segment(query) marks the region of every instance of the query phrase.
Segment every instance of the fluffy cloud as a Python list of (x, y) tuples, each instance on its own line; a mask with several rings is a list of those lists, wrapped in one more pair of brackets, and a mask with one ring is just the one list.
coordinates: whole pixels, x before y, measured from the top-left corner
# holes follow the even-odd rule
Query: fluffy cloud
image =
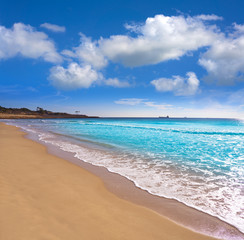
[(67, 90), (71, 90), (79, 88), (89, 88), (90, 86), (101, 78), (100, 74), (95, 71), (90, 65), (80, 66), (79, 64), (72, 62), (67, 68), (63, 68), (62, 66), (56, 66), (52, 68), (51, 67), (50, 73), (51, 71), (49, 78), (52, 84), (53, 85), (59, 89)]
[[(244, 55), (244, 25), (233, 24), (235, 31), (227, 35), (222, 32), (215, 26), (206, 22), (211, 21), (222, 20), (223, 18), (213, 14), (207, 15), (202, 14), (194, 17), (157, 15), (153, 18), (149, 18), (142, 24), (126, 25), (125, 27), (134, 35), (115, 35), (94, 41), (81, 33), (81, 42), (79, 46), (69, 50), (65, 50), (61, 53), (70, 58), (79, 59), (81, 64), (88, 64), (97, 69), (103, 68), (108, 64), (108, 60), (121, 63), (126, 66), (133, 67), (151, 64), (156, 64), (167, 60), (178, 59), (185, 54), (197, 50), (202, 47), (209, 47), (207, 51), (200, 56), (199, 64), (207, 70), (208, 74), (205, 79), (217, 81), (223, 84), (233, 83), (237, 79), (243, 78), (244, 66), (244, 61), (242, 56)], [(187, 80), (177, 76), (172, 79), (159, 79), (152, 81), (158, 91), (172, 91), (177, 95), (193, 95), (197, 91), (199, 83), (196, 77), (192, 76)], [(107, 79), (107, 85), (120, 87), (128, 85), (115, 79)], [(195, 78), (195, 82), (190, 80)]]
[(91, 65), (95, 68), (99, 69), (104, 67), (107, 65), (107, 61), (103, 54), (102, 54), (101, 50), (98, 45), (98, 42), (96, 41), (92, 41), (91, 38), (86, 37), (84, 34), (80, 34), (81, 36), (81, 42), (79, 46), (72, 49), (74, 50), (70, 51), (72, 50), (65, 50), (61, 53), (64, 54), (66, 56), (73, 58), (78, 58), (82, 63), (86, 63)]
[(45, 33), (36, 31), (32, 26), (19, 23), (15, 23), (11, 29), (5, 28), (4, 26), (0, 26), (0, 59), (5, 59), (13, 57), (20, 55), (24, 57), (36, 59), (39, 58), (43, 58), (45, 61), (55, 63), (61, 62), (62, 60), (61, 56), (56, 51), (54, 44), (48, 37)]
[(104, 55), (114, 62), (119, 62), (127, 66), (131, 66), (131, 67), (157, 63), (171, 59), (177, 59), (190, 51), (196, 50), (201, 47), (210, 45), (217, 38), (216, 27), (204, 24), (203, 19), (205, 16), (205, 20), (216, 20), (217, 16), (213, 15), (202, 15), (197, 17), (174, 16), (170, 17), (162, 15), (157, 15), (153, 18), (147, 18), (145, 24), (141, 25), (132, 25), (134, 26), (127, 25), (127, 29), (134, 31), (137, 35), (136, 37), (132, 37), (125, 35), (114, 35), (107, 39), (102, 39), (99, 41), (99, 45)]
[(222, 18), (213, 14), (211, 15), (199, 15), (194, 17), (157, 15), (152, 18), (147, 18), (144, 24), (125, 25), (126, 28), (133, 33), (134, 37), (127, 35), (114, 35), (107, 38), (103, 38), (93, 41), (82, 33), (80, 46), (72, 48), (72, 50), (64, 50), (62, 53), (66, 56), (79, 59), (81, 63), (87, 63), (98, 69), (105, 67), (108, 63), (108, 59), (114, 62), (122, 63), (123, 65), (132, 67), (158, 63), (172, 59), (178, 59), (189, 51), (195, 51), (202, 47), (211, 45), (212, 42), (220, 36), (219, 29), (214, 25), (205, 24), (205, 21), (221, 20)]
[[(215, 25), (208, 23), (212, 21), (222, 20), (223, 18), (214, 14), (206, 15), (203, 14), (192, 17), (188, 16), (171, 16), (157, 15), (152, 18), (147, 18), (143, 24), (125, 25), (128, 30), (134, 34), (130, 35), (114, 35), (107, 38), (103, 38), (93, 41), (81, 33), (81, 44), (77, 47), (71, 50), (64, 50), (63, 54), (71, 58), (79, 59), (81, 64), (87, 64), (91, 65), (96, 69), (100, 69), (104, 67), (108, 64), (108, 60), (115, 62), (121, 63), (126, 66), (133, 67), (151, 64), (156, 64), (167, 60), (178, 59), (182, 56), (192, 51), (195, 51), (203, 47), (208, 47), (207, 52), (204, 48), (202, 54), (199, 60), (199, 64), (207, 70), (208, 74), (204, 79), (216, 81), (222, 84), (230, 84), (237, 80), (243, 79), (244, 65), (244, 29), (244, 25), (233, 24), (234, 28), (234, 32), (227, 34), (223, 32)], [(169, 80), (160, 79), (154, 81), (156, 89), (167, 89), (170, 85), (172, 89), (166, 91), (172, 91), (177, 95), (193, 95), (198, 87), (199, 81), (183, 83), (182, 77)], [(108, 80), (108, 85), (115, 85), (119, 86), (121, 84), (116, 80)], [(177, 84), (179, 91), (176, 86), (173, 89), (174, 84)]]
[(54, 24), (46, 23), (44, 23), (40, 25), (42, 27), (54, 32), (65, 32), (66, 30), (67, 29), (63, 26), (59, 26)]
[(236, 31), (234, 35), (237, 35), (238, 37), (238, 34), (244, 33), (244, 25), (241, 25), (234, 23), (233, 26), (235, 30)]
[(120, 88), (129, 87), (130, 85), (128, 82), (122, 81), (116, 78), (112, 78), (106, 79), (103, 77), (102, 73), (93, 68), (91, 65), (80, 65), (77, 63), (73, 62), (69, 64), (67, 68), (65, 68), (61, 66), (56, 66), (51, 68), (50, 72), (49, 79), (52, 85), (59, 89), (66, 90), (72, 90), (82, 88), (88, 88), (95, 84), (100, 85), (105, 85), (113, 87)]
[[(114, 78), (105, 79), (99, 71), (108, 65), (108, 61), (121, 63), (126, 66), (133, 67), (151, 64), (156, 64), (167, 60), (178, 59), (189, 52), (197, 50), (201, 48), (202, 52), (200, 56), (199, 63), (206, 70), (208, 74), (205, 78), (222, 84), (231, 84), (238, 80), (244, 79), (244, 25), (233, 24), (234, 31), (230, 32), (230, 27), (227, 34), (223, 32), (209, 21), (223, 20), (221, 16), (211, 15), (200, 15), (192, 17), (188, 16), (171, 16), (157, 15), (151, 18), (147, 18), (144, 23), (124, 26), (131, 32), (126, 35), (115, 35), (97, 40), (93, 40), (81, 33), (80, 43), (78, 46), (68, 49), (63, 50), (62, 54), (68, 58), (72, 63), (66, 68), (59, 66), (52, 68), (50, 78), (55, 86), (59, 86), (59, 88), (70, 89), (91, 86), (94, 82), (109, 86), (118, 87), (129, 87), (130, 83)], [(5, 59), (17, 56), (21, 56), (36, 59), (41, 58), (49, 62), (56, 63), (60, 63), (63, 59), (57, 51), (54, 44), (45, 33), (37, 31), (32, 26), (19, 23), (15, 23), (11, 29), (0, 25), (0, 59)], [(175, 76), (170, 79), (166, 78), (155, 79), (151, 82), (158, 91), (170, 91), (179, 96), (193, 95), (197, 92), (199, 85), (199, 81), (194, 73), (188, 73), (186, 78)], [(65, 32), (65, 27), (60, 26), (48, 23), (44, 23), (40, 26), (56, 32)], [(62, 74), (66, 78), (61, 78)], [(85, 74), (88, 74), (86, 79)]]
[(244, 67), (244, 34), (243, 36), (244, 29), (244, 25), (240, 25), (234, 24), (235, 32), (226, 36), (228, 37), (223, 37), (213, 42), (213, 43), (209, 50), (205, 53), (202, 56), (199, 60), (199, 64), (205, 68), (209, 75), (205, 78), (210, 81), (216, 81), (221, 84), (232, 84), (239, 79), (243, 79)]
[(173, 76), (172, 79), (168, 78), (162, 78), (151, 81), (151, 84), (155, 86), (156, 90), (157, 90), (161, 92), (172, 92), (177, 96), (186, 96), (193, 95), (197, 92), (199, 85), (199, 81), (196, 76), (195, 73), (191, 72), (189, 72), (185, 75), (188, 77), (184, 78), (180, 76)]

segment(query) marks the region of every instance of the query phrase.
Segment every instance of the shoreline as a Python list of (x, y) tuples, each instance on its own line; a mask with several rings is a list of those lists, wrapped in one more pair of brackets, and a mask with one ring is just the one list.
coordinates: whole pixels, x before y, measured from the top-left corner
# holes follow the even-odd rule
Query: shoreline
[(165, 197), (154, 195), (143, 189), (135, 185), (135, 183), (127, 178), (117, 173), (111, 172), (106, 167), (91, 164), (75, 157), (73, 153), (67, 152), (55, 146), (40, 140), (33, 134), (21, 129), (22, 131), (26, 133), (25, 138), (30, 139), (46, 146), (48, 153), (49, 153), (79, 166), (97, 176), (103, 181), (107, 189), (120, 198), (150, 209), (158, 213), (162, 216), (167, 218), (171, 221), (195, 232), (219, 239), (234, 240), (239, 240), (243, 239), (244, 235), (241, 231), (234, 226), (216, 217), (195, 208), (187, 205), (175, 199), (170, 199)]
[[(106, 169), (102, 167), (98, 167), (82, 161), (73, 157), (71, 153), (64, 152), (64, 151), (53, 148), (49, 145), (42, 142), (37, 139), (31, 139), (37, 141), (43, 145), (47, 147), (46, 150), (49, 154), (58, 156), (60, 158), (67, 160), (83, 168), (83, 172), (87, 170), (97, 177), (103, 181), (105, 185), (108, 190), (105, 189), (105, 191), (109, 191), (113, 193), (120, 198), (126, 200), (127, 203), (130, 202), (136, 206), (140, 207), (139, 205), (146, 207), (149, 212), (151, 208), (154, 213), (156, 212), (160, 214), (162, 218), (164, 218), (173, 224), (175, 224), (169, 220), (169, 218), (180, 224), (192, 229), (195, 231), (197, 230), (189, 226), (193, 223), (199, 227), (199, 225), (202, 226), (202, 233), (210, 235), (203, 230), (206, 229), (206, 225), (210, 220), (210, 225), (208, 225), (208, 231), (214, 231), (216, 236), (214, 237), (220, 237), (227, 236), (227, 232), (224, 230), (228, 229), (228, 233), (231, 239), (241, 239), (241, 235), (238, 234), (238, 230), (226, 223), (218, 219), (194, 209), (183, 205), (179, 207), (180, 203), (175, 200), (166, 199), (162, 202), (162, 197), (154, 196), (147, 192), (141, 189), (136, 187), (132, 182), (125, 178), (117, 174), (111, 173)], [(23, 139), (30, 138), (29, 134), (23, 133), (22, 128), (17, 131), (22, 131), (22, 135)], [(186, 211), (181, 220), (179, 219), (179, 215), (182, 211)], [(188, 217), (188, 224), (184, 224), (186, 221), (186, 217)], [(204, 220), (203, 222), (203, 215), (206, 215)], [(205, 236), (207, 240), (208, 239), (213, 239)], [(0, 123), (0, 128), (4, 125)], [(183, 227), (186, 231), (191, 231)], [(168, 207), (164, 208), (166, 204)], [(182, 227), (176, 223), (177, 226)], [(215, 222), (217, 225), (212, 224)], [(192, 219), (193, 215), (195, 217)], [(178, 209), (175, 207), (178, 206)], [(178, 213), (174, 213), (178, 211)]]

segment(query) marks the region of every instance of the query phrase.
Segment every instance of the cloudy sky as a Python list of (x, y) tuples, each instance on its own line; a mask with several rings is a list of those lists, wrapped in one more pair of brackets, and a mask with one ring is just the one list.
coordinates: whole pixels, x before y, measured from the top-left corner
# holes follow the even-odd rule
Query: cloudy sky
[(173, 117), (231, 117), (244, 118), (244, 0), (206, 0), (202, 1), (184, 0), (158, 0), (78, 1), (22, 1), (2, 0), (0, 10), (0, 105), (7, 107), (26, 107), (34, 109), (38, 106), (49, 110), (70, 112), (79, 111), (87, 115), (116, 116), (154, 117), (169, 115)]

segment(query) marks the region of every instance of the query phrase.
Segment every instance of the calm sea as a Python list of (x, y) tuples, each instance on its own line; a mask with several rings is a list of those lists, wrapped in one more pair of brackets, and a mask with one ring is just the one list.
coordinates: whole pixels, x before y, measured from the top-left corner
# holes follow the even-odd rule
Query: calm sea
[(9, 120), (8, 123), (19, 126), (37, 136), (42, 141), (57, 146), (62, 150), (74, 153), (75, 157), (95, 165), (106, 167), (109, 171), (117, 173), (131, 180), (139, 187), (155, 195), (175, 199), (197, 209), (217, 217), (235, 226), (244, 233), (244, 122), (240, 120), (220, 119), (131, 119), (123, 119), (119, 118), (113, 119), (103, 118), (101, 119), (19, 120)]

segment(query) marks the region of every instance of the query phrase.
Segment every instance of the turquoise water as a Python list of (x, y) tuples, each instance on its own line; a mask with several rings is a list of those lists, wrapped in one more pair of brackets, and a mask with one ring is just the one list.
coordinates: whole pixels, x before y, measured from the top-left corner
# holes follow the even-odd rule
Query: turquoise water
[(244, 122), (240, 120), (220, 119), (76, 119), (56, 120), (8, 120), (9, 123), (20, 126), (26, 130), (38, 135), (41, 140), (59, 147), (63, 150), (74, 153), (75, 157), (98, 166), (104, 166), (110, 170), (126, 177), (134, 182), (139, 187), (153, 194), (170, 198), (176, 199), (188, 205), (217, 217), (235, 226), (244, 233)]

